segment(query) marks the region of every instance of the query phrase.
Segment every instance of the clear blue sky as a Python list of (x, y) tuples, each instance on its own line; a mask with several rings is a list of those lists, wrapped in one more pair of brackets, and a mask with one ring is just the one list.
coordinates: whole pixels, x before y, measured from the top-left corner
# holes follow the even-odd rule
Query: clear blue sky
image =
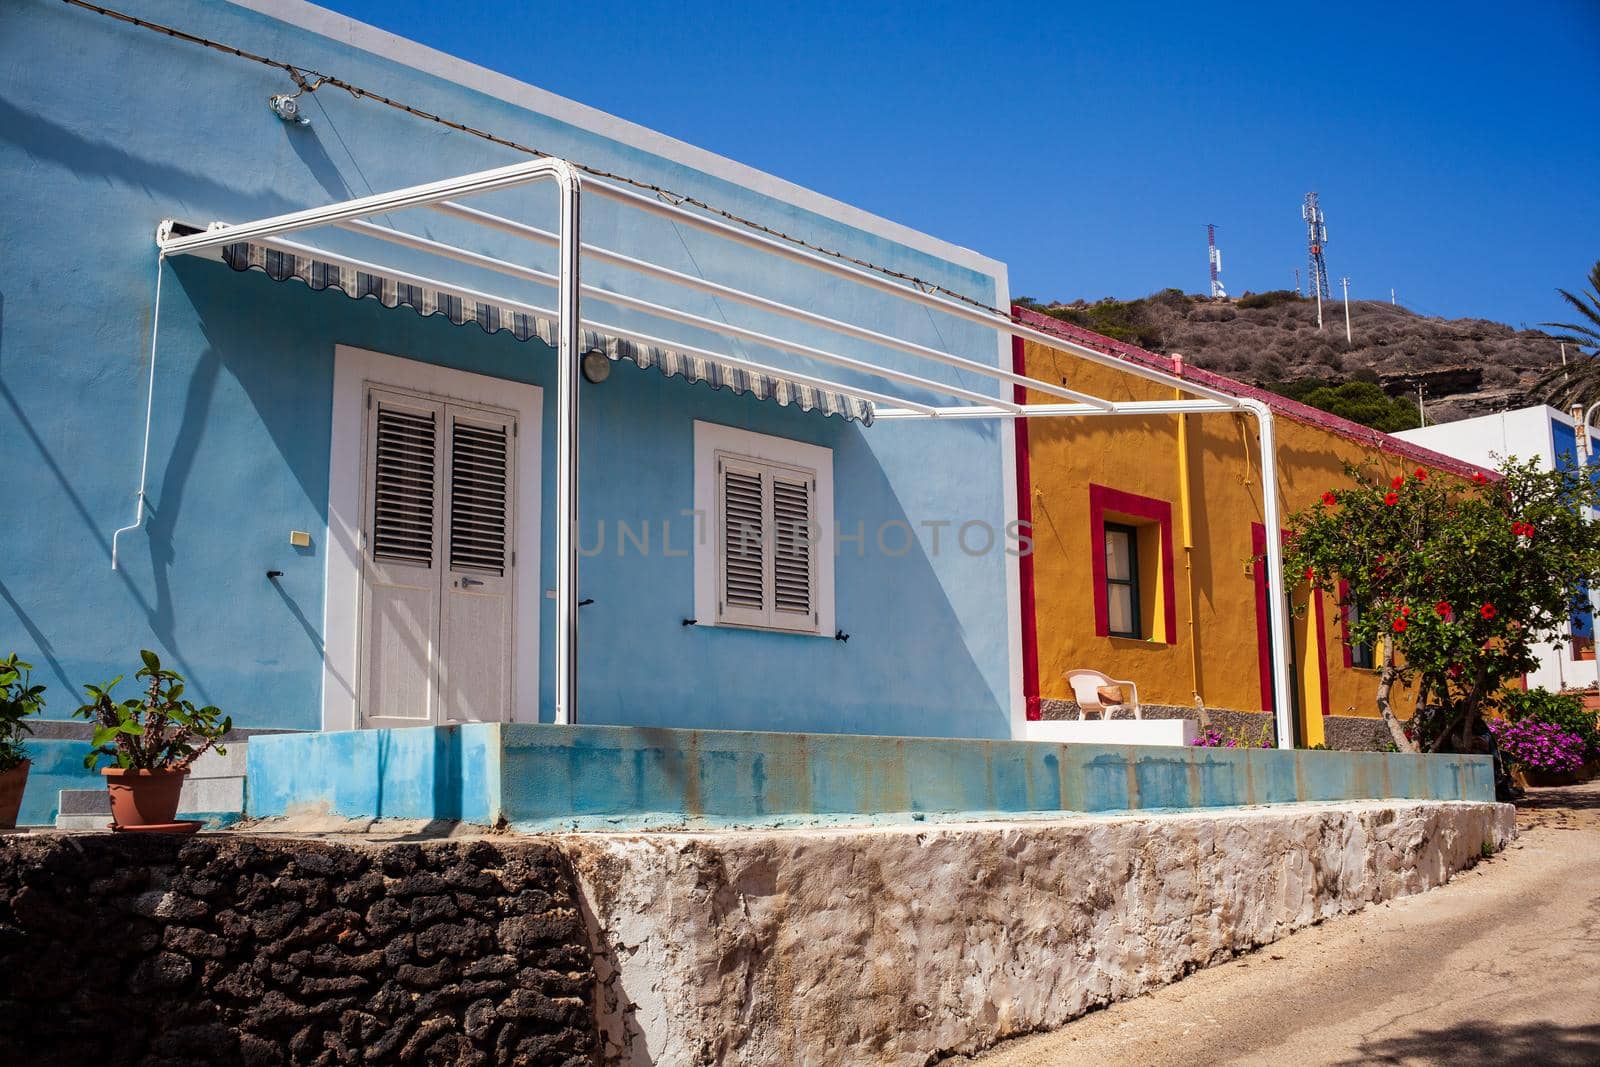
[(1600, 0), (1322, 5), (1096, 3), (1010, 6), (972, 3), (633, 4), (607, 0), (532, 4), (453, 0), (448, 18), (436, 0), (322, 0), (356, 17), (1006, 261), (1015, 294), (1062, 299), (1141, 295), (1166, 286), (1205, 289), (1205, 224), (1216, 223), (1229, 292), (1290, 287), (1306, 252), (1298, 205), (1307, 189), (1320, 191), (1330, 231), (1326, 257), (1333, 280), (1350, 275), (1353, 296), (1386, 299), (1392, 285), (1407, 306), (1432, 313), (1532, 324), (1565, 317), (1554, 287), (1578, 288), (1600, 253)]

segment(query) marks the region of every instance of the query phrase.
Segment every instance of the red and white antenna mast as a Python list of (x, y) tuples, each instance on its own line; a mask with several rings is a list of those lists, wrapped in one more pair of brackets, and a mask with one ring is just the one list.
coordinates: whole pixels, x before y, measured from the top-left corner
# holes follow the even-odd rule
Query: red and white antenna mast
[(1222, 269), (1221, 260), (1221, 254), (1215, 243), (1215, 224), (1208, 224), (1208, 256), (1210, 280), (1210, 294), (1212, 298), (1222, 298), (1227, 296), (1219, 277)]

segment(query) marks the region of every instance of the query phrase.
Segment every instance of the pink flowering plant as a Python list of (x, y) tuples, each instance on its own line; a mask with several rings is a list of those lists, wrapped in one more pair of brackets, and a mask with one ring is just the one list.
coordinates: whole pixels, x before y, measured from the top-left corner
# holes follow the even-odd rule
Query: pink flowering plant
[(1495, 718), (1488, 724), (1498, 743), (1503, 757), (1511, 763), (1524, 769), (1554, 774), (1576, 773), (1585, 766), (1588, 745), (1584, 738), (1555, 724), (1530, 720), (1516, 722)]
[(1507, 690), (1502, 693), (1497, 702), (1501, 716), (1513, 723), (1534, 723), (1556, 727), (1560, 732), (1577, 737), (1582, 744), (1584, 761), (1600, 760), (1600, 725), (1594, 711), (1585, 707), (1583, 701), (1574, 696), (1554, 693), (1536, 688), (1528, 690)]
[(1263, 727), (1258, 735), (1247, 737), (1241, 734), (1226, 732), (1213, 727), (1203, 730), (1190, 745), (1197, 747), (1248, 748), (1273, 748), (1274, 744), (1270, 732), (1270, 727)]
[[(1534, 648), (1544, 642), (1564, 642), (1569, 617), (1584, 601), (1579, 589), (1600, 579), (1600, 535), (1584, 521), (1582, 509), (1600, 504), (1600, 493), (1590, 479), (1567, 471), (1541, 471), (1534, 464), (1510, 461), (1494, 479), (1480, 473), (1469, 481), (1431, 474), (1425, 468), (1389, 475), (1370, 468), (1346, 467), (1354, 487), (1331, 489), (1286, 522), (1285, 570), (1290, 583), (1345, 596), (1339, 606), (1348, 613), (1350, 642), (1380, 649), (1375, 699), (1397, 748), (1404, 751), (1468, 750), (1478, 718), (1508, 683), (1536, 665)], [(1393, 687), (1417, 685), (1416, 706), (1437, 708), (1409, 732), (1389, 706)]]

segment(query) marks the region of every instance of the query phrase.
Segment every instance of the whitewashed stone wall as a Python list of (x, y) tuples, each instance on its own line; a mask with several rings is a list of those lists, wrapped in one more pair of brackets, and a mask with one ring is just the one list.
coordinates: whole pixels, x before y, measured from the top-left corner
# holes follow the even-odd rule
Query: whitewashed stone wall
[(1130, 817), (1090, 817), (1054, 821), (694, 834), (572, 835), (561, 842), (577, 872), (598, 957), (596, 1006), (608, 1063), (923, 1064), (941, 1053), (973, 1053), (1006, 1038), (1055, 1027), (1094, 1007), (1142, 992), (1328, 917), (1439, 885), (1515, 835), (1514, 810), (1507, 805), (1424, 802), (1369, 802)]

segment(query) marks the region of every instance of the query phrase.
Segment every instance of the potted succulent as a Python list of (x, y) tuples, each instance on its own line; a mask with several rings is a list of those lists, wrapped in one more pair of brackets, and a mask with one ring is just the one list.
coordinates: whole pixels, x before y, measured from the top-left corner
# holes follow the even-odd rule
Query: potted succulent
[(38, 713), (43, 707), (44, 686), (31, 684), (31, 664), (19, 660), (14, 652), (0, 662), (0, 830), (15, 827), (30, 767), (22, 745), (22, 733), (33, 733), (25, 718)]
[(226, 753), (219, 743), (232, 725), (215, 706), (197, 707), (183, 697), (185, 687), (181, 675), (163, 668), (155, 653), (144, 649), (141, 653), (143, 665), (135, 676), (144, 683), (144, 695), (117, 702), (110, 693), (122, 676), (103, 686), (85, 685), (90, 701), (73, 714), (94, 722), (93, 749), (84, 761), (85, 768), (93, 768), (103, 754), (112, 758), (116, 765), (102, 768), (110, 795), (114, 830), (148, 830), (191, 833), (201, 825), (198, 821), (175, 822), (181, 788), (193, 762), (210, 748)]

